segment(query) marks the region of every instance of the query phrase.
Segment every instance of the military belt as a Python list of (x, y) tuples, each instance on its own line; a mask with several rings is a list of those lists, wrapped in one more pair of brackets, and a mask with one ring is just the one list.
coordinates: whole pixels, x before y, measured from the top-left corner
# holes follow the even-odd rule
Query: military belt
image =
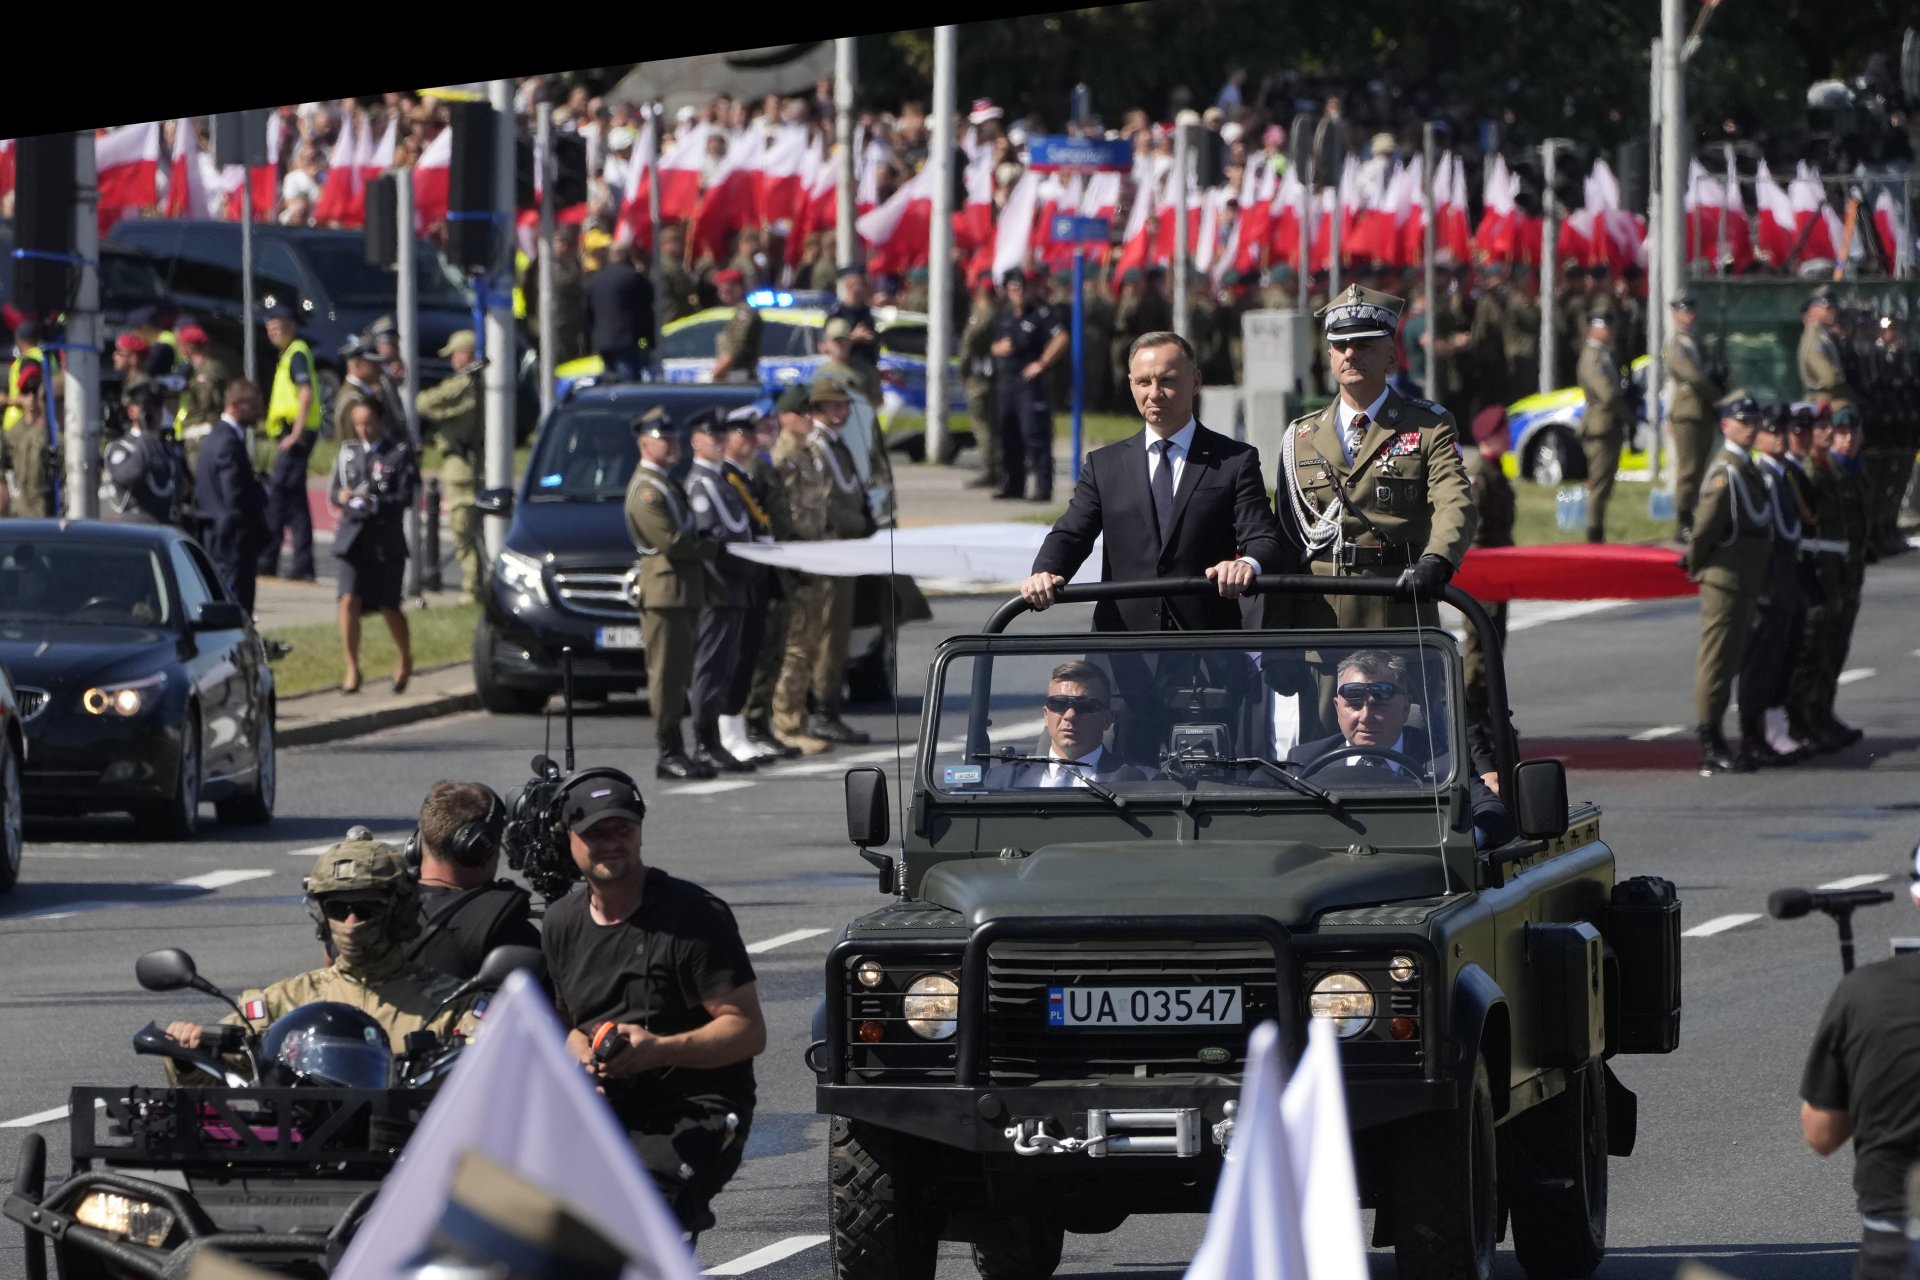
[(1343, 567), (1374, 567), (1393, 568), (1406, 567), (1416, 562), (1418, 555), (1410, 544), (1396, 543), (1373, 546), (1362, 546), (1349, 543), (1336, 549), (1330, 548), (1317, 554), (1315, 558), (1333, 562)]

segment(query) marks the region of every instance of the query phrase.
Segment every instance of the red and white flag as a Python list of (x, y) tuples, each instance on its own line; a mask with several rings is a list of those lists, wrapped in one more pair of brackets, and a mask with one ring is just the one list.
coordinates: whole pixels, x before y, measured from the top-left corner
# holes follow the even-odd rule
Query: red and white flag
[(969, 160), (964, 171), (965, 197), (963, 207), (954, 214), (954, 233), (956, 245), (970, 257), (983, 249), (990, 249), (994, 241), (994, 167), (991, 147), (979, 149)]
[(279, 183), (278, 161), (279, 157), (280, 133), (278, 116), (269, 114), (266, 126), (266, 164), (249, 169), (239, 165), (227, 165), (221, 172), (220, 187), (224, 195), (224, 217), (238, 221), (242, 215), (242, 191), (250, 192), (253, 204), (252, 216), (255, 221), (271, 221), (278, 211)]
[(783, 124), (764, 149), (756, 174), (757, 218), (763, 226), (772, 227), (783, 223), (791, 225), (798, 222), (807, 194), (807, 161), (810, 151), (808, 131), (803, 126)]
[(1794, 234), (1801, 244), (1795, 260), (1824, 259), (1831, 261), (1836, 258), (1842, 239), (1842, 229), (1838, 218), (1827, 201), (1824, 186), (1817, 171), (1804, 162), (1798, 162), (1795, 176), (1788, 189), (1794, 221)]
[(1147, 263), (1151, 225), (1149, 215), (1156, 200), (1158, 180), (1150, 177), (1148, 181), (1136, 187), (1123, 233), (1119, 253), (1114, 257), (1113, 270), (1115, 286), (1123, 284), (1128, 271), (1143, 270)]
[[(1267, 241), (1270, 251), (1269, 262), (1287, 266), (1298, 272), (1302, 269), (1301, 250), (1303, 219), (1302, 207), (1310, 201), (1309, 191), (1293, 167), (1289, 168), (1280, 176), (1269, 204), (1270, 228)], [(1309, 204), (1304, 225), (1310, 237), (1313, 227), (1312, 210)]]
[(1510, 262), (1516, 259), (1516, 219), (1519, 215), (1514, 199), (1516, 181), (1509, 172), (1502, 156), (1495, 154), (1486, 166), (1483, 176), (1482, 216), (1473, 236), (1473, 246), (1487, 261)]
[(11, 139), (0, 140), (0, 198), (14, 191), (16, 162), (15, 142)]
[(1873, 215), (1873, 221), (1888, 263), (1890, 267), (1898, 263), (1899, 238), (1897, 210), (1891, 193), (1883, 188), (1876, 197)]
[[(397, 115), (389, 118), (385, 130), (379, 138), (371, 143), (368, 153), (358, 161), (359, 174), (364, 206), (364, 189), (366, 184), (382, 176), (393, 166), (397, 137)], [(536, 166), (536, 180), (539, 171)]]
[(358, 162), (364, 142), (365, 118), (350, 114), (343, 121), (341, 131), (332, 148), (321, 192), (312, 210), (313, 222), (320, 226), (347, 226), (351, 220), (359, 181)]
[(904, 274), (914, 266), (924, 264), (927, 258), (933, 187), (931, 167), (926, 167), (898, 188), (884, 203), (857, 219), (856, 230), (868, 247), (867, 271), (871, 275)]
[[(700, 197), (700, 181), (712, 125), (702, 120), (676, 139), (657, 161), (660, 183), (660, 215), (663, 222), (683, 221), (692, 216)], [(644, 158), (636, 147), (635, 154), (639, 177), (628, 184), (615, 235), (616, 243), (639, 242), (644, 248), (653, 245), (653, 233), (649, 211), (651, 178), (644, 166)]]
[(95, 138), (97, 185), (99, 193), (98, 218), (100, 233), (105, 236), (121, 219), (154, 208), (158, 203), (158, 176), (161, 130), (158, 122), (131, 125), (98, 133)]
[(863, 147), (856, 154), (855, 199), (855, 212), (856, 220), (880, 206), (879, 183), (880, 173), (885, 164), (885, 150), (876, 145)]
[(688, 249), (695, 259), (707, 251), (718, 261), (725, 260), (729, 252), (729, 237), (755, 220), (757, 173), (766, 148), (764, 133), (758, 127), (750, 127), (730, 139), (727, 152), (695, 208)]
[(999, 279), (1009, 270), (1027, 268), (1034, 239), (1034, 226), (1043, 179), (1029, 168), (1010, 190), (997, 220), (992, 270), (995, 280)]
[(430, 141), (413, 167), (414, 212), (416, 230), (422, 232), (445, 221), (449, 207), (452, 128), (450, 124)]
[(1787, 193), (1772, 176), (1766, 162), (1758, 162), (1755, 183), (1758, 221), (1757, 236), (1760, 255), (1776, 268), (1786, 266), (1795, 240), (1795, 221), (1792, 203)]
[(166, 213), (167, 217), (201, 219), (212, 217), (213, 204), (201, 162), (202, 158), (197, 136), (189, 119), (181, 118), (176, 123)]
[(837, 175), (831, 155), (822, 144), (817, 143), (809, 150), (803, 202), (787, 241), (787, 263), (797, 267), (803, 255), (806, 239), (816, 234), (836, 229), (838, 216), (838, 188)]
[(1467, 203), (1464, 163), (1457, 154), (1449, 152), (1437, 168), (1434, 198), (1439, 221), (1436, 236), (1436, 253), (1440, 261), (1461, 264), (1470, 263), (1472, 255)]

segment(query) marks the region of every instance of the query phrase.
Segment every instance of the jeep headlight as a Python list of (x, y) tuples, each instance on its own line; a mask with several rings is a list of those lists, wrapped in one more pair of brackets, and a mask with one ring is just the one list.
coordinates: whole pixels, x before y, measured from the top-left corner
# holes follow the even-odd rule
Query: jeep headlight
[(136, 715), (157, 696), (166, 679), (166, 673), (162, 672), (140, 680), (90, 688), (83, 693), (81, 700), (83, 708), (92, 715), (101, 716), (111, 715), (124, 718)]
[(909, 1029), (926, 1040), (941, 1040), (951, 1037), (957, 1029), (958, 999), (959, 989), (956, 980), (948, 974), (926, 974), (917, 978), (909, 985), (903, 1004), (903, 1011)]
[(1337, 972), (1321, 977), (1312, 988), (1309, 1001), (1309, 1011), (1313, 1017), (1331, 1020), (1339, 1038), (1350, 1038), (1364, 1031), (1375, 1014), (1375, 997), (1363, 979), (1351, 973)]
[(148, 1202), (113, 1193), (96, 1191), (85, 1196), (74, 1211), (74, 1221), (113, 1236), (155, 1248), (162, 1247), (173, 1229), (175, 1218), (171, 1211)]
[(496, 562), (498, 576), (503, 586), (512, 592), (517, 592), (540, 604), (548, 603), (542, 566), (539, 560), (523, 553), (503, 549)]

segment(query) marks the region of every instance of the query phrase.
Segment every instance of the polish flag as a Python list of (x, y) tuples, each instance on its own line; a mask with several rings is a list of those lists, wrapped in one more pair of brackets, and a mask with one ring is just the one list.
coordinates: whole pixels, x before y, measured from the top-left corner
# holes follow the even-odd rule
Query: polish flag
[(14, 191), (15, 181), (16, 156), (14, 139), (0, 140), (0, 198)]
[[(1398, 265), (1411, 266), (1424, 262), (1425, 232), (1430, 216), (1426, 200), (1424, 155), (1414, 155), (1402, 168), (1396, 185), (1389, 190), (1389, 202), (1395, 221), (1394, 244)], [(1442, 167), (1436, 164), (1435, 182), (1437, 187)]]
[(1515, 218), (1517, 214), (1510, 177), (1503, 157), (1496, 153), (1487, 165), (1483, 176), (1482, 215), (1473, 237), (1473, 246), (1489, 261), (1505, 262), (1514, 259)]
[(814, 231), (816, 185), (820, 180), (822, 170), (828, 167), (821, 142), (815, 137), (809, 142), (801, 160), (800, 191), (786, 240), (784, 260), (788, 268), (798, 268), (802, 257), (806, 240)]
[[(1731, 258), (1730, 264), (1734, 273), (1745, 273), (1751, 268), (1754, 258), (1752, 227), (1744, 205), (1744, 199), (1731, 158), (1729, 158), (1724, 186), (1725, 204), (1723, 215), (1726, 246)], [(1642, 252), (1645, 256), (1644, 222), (1642, 228)]]
[(1215, 274), (1213, 269), (1219, 254), (1220, 203), (1225, 193), (1223, 189), (1210, 188), (1200, 194), (1201, 208), (1193, 235), (1193, 263), (1196, 271), (1210, 277)]
[[(1121, 191), (1122, 174), (1109, 171), (1089, 175), (1081, 196), (1079, 213), (1083, 216), (1107, 220), (1110, 225), (1116, 213)], [(1088, 258), (1097, 263), (1105, 263), (1111, 252), (1111, 242), (1086, 246)]]
[(1817, 258), (1833, 260), (1837, 255), (1842, 233), (1838, 218), (1826, 200), (1825, 189), (1816, 170), (1804, 162), (1798, 162), (1795, 178), (1789, 186), (1789, 197), (1794, 220), (1794, 235), (1802, 241), (1796, 258), (1801, 261)]
[(861, 152), (856, 162), (855, 203), (856, 220), (880, 206), (879, 185), (879, 175), (884, 163), (884, 152), (877, 160), (872, 149), (868, 148)]
[(1263, 268), (1262, 251), (1271, 232), (1274, 215), (1272, 205), (1273, 195), (1278, 186), (1277, 176), (1265, 154), (1250, 159), (1244, 172), (1239, 197), (1239, 213), (1234, 232), (1234, 251), (1231, 266), (1244, 275)]
[(810, 153), (808, 131), (799, 125), (782, 125), (776, 135), (767, 143), (755, 175), (757, 219), (762, 225), (770, 227), (781, 223), (796, 224), (806, 199), (807, 185), (806, 163)]
[[(1289, 166), (1285, 173), (1280, 176), (1269, 204), (1270, 228), (1267, 242), (1270, 250), (1269, 262), (1289, 266), (1297, 272), (1302, 268), (1301, 259), (1302, 204), (1310, 199), (1307, 189), (1293, 167)], [(1312, 226), (1309, 206), (1307, 227), (1310, 235)]]
[(1119, 253), (1115, 256), (1113, 264), (1113, 279), (1116, 286), (1122, 284), (1127, 270), (1143, 270), (1147, 263), (1150, 229), (1149, 212), (1155, 202), (1157, 180), (1150, 179), (1135, 190)]
[(1795, 238), (1795, 221), (1792, 203), (1786, 191), (1775, 181), (1763, 159), (1758, 163), (1755, 183), (1758, 214), (1758, 246), (1760, 255), (1776, 268), (1786, 266)]
[(278, 117), (270, 114), (267, 123), (266, 147), (267, 163), (250, 170), (238, 165), (227, 166), (222, 172), (220, 186), (225, 195), (223, 205), (225, 218), (238, 221), (242, 216), (241, 191), (250, 191), (253, 204), (252, 216), (255, 221), (271, 221), (278, 211), (279, 197), (279, 173), (278, 168), (280, 133)]
[(166, 216), (202, 219), (211, 217), (213, 209), (197, 137), (190, 120), (183, 118), (177, 121), (171, 166)]
[(416, 231), (422, 232), (445, 221), (449, 207), (452, 128), (449, 124), (425, 147), (413, 169), (414, 211)]
[[(1153, 243), (1153, 262), (1170, 266), (1174, 256), (1178, 231), (1178, 212), (1172, 192), (1176, 183), (1170, 178), (1162, 188), (1162, 203), (1156, 211), (1158, 222)], [(1197, 242), (1199, 225), (1203, 209), (1203, 194), (1196, 189), (1191, 188), (1186, 192), (1187, 210), (1187, 237), (1186, 252), (1191, 256)]]
[(1436, 252), (1441, 262), (1464, 264), (1471, 262), (1471, 240), (1465, 191), (1466, 183), (1463, 160), (1456, 154), (1448, 153), (1436, 174), (1434, 197), (1439, 219), (1436, 241)]
[(1891, 194), (1883, 189), (1875, 199), (1873, 219), (1889, 267), (1897, 262), (1899, 241), (1897, 213)]
[(704, 249), (718, 261), (726, 260), (729, 250), (728, 237), (755, 220), (758, 171), (766, 150), (765, 136), (761, 128), (751, 127), (732, 139), (711, 183), (702, 194), (694, 212), (689, 247), (692, 256), (697, 260)]
[(1690, 164), (1689, 182), (1684, 200), (1687, 238), (1686, 251), (1689, 262), (1698, 259), (1717, 264), (1724, 250), (1735, 272), (1744, 271), (1753, 258), (1749, 225), (1735, 184), (1708, 173), (1696, 160)]
[(122, 219), (152, 208), (158, 204), (157, 184), (161, 133), (159, 122), (148, 122), (100, 132), (95, 136), (99, 230), (104, 236)]
[[(660, 215), (663, 221), (684, 221), (692, 215), (700, 199), (700, 182), (711, 124), (702, 120), (690, 128), (661, 155), (657, 163), (660, 179)], [(649, 248), (654, 241), (649, 209), (651, 176), (643, 164), (637, 180), (629, 182), (615, 234), (616, 243), (637, 242)], [(635, 157), (643, 156), (636, 146)]]
[(342, 129), (330, 153), (328, 169), (319, 198), (315, 203), (312, 213), (314, 224), (322, 226), (346, 226), (351, 218), (359, 181), (357, 165), (364, 142), (364, 120), (356, 115), (350, 115), (344, 120)]
[[(364, 213), (364, 190), (366, 184), (382, 176), (392, 167), (397, 141), (397, 116), (389, 119), (385, 130), (380, 138), (372, 143), (367, 153), (357, 160), (361, 198), (362, 213)], [(536, 167), (536, 182), (538, 175), (538, 167)]]
[(802, 255), (805, 239), (817, 233), (836, 230), (838, 215), (838, 181), (831, 154), (821, 145), (811, 153), (811, 169), (801, 213), (796, 220), (796, 229), (788, 236), (787, 261), (797, 267)]
[(932, 171), (929, 166), (900, 186), (886, 201), (857, 220), (855, 229), (868, 246), (867, 270), (871, 275), (902, 274), (927, 260), (932, 199)]
[(991, 148), (981, 148), (973, 154), (964, 171), (965, 198), (962, 208), (954, 214), (954, 234), (956, 246), (969, 255), (994, 243), (994, 168)]
[(997, 219), (992, 270), (996, 281), (1008, 270), (1027, 268), (1035, 240), (1034, 223), (1041, 196), (1042, 177), (1029, 168), (1011, 189)]
[(1343, 245), (1343, 256), (1356, 263), (1375, 262), (1393, 265), (1398, 254), (1395, 241), (1396, 221), (1392, 204), (1404, 179), (1405, 166), (1400, 166), (1378, 183), (1363, 182), (1356, 178), (1357, 210), (1352, 217), (1350, 242)]
[(1035, 258), (1056, 270), (1069, 270), (1073, 261), (1075, 245), (1054, 240), (1052, 232), (1054, 218), (1058, 215), (1076, 215), (1083, 201), (1086, 182), (1085, 175), (1074, 174), (1062, 181), (1056, 173), (1042, 174), (1040, 185), (1040, 209), (1035, 221)]

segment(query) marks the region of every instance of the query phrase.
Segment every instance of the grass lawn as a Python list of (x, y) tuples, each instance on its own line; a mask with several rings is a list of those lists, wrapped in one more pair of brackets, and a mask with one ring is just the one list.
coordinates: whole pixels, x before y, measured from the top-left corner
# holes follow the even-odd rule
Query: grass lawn
[[(336, 622), (275, 629), (266, 634), (294, 645), (292, 652), (273, 666), (278, 693), (285, 697), (339, 686), (344, 677), (344, 659), (338, 626)], [(407, 610), (415, 671), (470, 659), (474, 628), (480, 606), (472, 601), (454, 605)], [(384, 620), (374, 613), (363, 618), (361, 648), (362, 691), (385, 690), (397, 662), (397, 653)]]

